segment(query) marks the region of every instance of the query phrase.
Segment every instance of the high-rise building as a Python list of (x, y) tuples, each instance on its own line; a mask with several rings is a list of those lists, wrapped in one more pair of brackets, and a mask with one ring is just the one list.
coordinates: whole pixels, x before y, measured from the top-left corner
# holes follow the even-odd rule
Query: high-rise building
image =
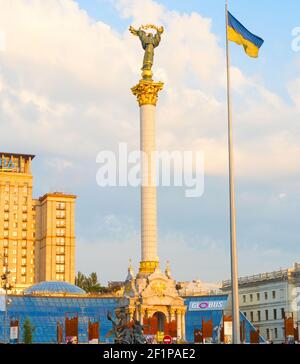
[(75, 269), (74, 264), (75, 259), (74, 208), (76, 196), (59, 193), (47, 194), (37, 200), (32, 198), (33, 177), (31, 171), (31, 162), (35, 156), (27, 154), (5, 153), (0, 153), (0, 271), (9, 270), (9, 282), (15, 291), (21, 291), (32, 284), (45, 280), (63, 280), (74, 284)]
[(36, 255), (38, 263), (36, 266), (36, 273), (37, 281), (66, 281), (74, 284), (75, 276), (75, 269), (74, 265), (75, 247), (74, 218), (75, 196), (58, 193), (49, 193), (35, 201), (36, 217)]

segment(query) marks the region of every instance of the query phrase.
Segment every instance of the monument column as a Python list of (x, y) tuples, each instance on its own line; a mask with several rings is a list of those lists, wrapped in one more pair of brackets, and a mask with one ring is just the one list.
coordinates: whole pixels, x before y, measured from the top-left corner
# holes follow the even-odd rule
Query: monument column
[[(131, 33), (139, 38), (144, 52), (145, 50), (142, 69), (142, 78), (137, 85), (132, 88), (132, 92), (137, 98), (140, 109), (140, 139), (141, 161), (141, 180), (142, 184), (141, 189), (141, 259), (139, 272), (139, 276), (146, 276), (152, 273), (158, 265), (157, 244), (157, 217), (156, 194), (156, 167), (154, 155), (156, 151), (155, 134), (155, 115), (158, 92), (163, 89), (163, 83), (153, 81), (152, 67), (154, 58), (154, 50), (160, 43), (161, 39), (161, 35), (164, 31), (163, 27), (158, 27), (148, 24), (136, 29), (131, 26), (129, 29)], [(149, 31), (149, 29), (155, 30), (155, 33)]]
[(156, 190), (156, 167), (154, 155), (156, 151), (155, 134), (155, 115), (158, 92), (163, 89), (163, 83), (156, 83), (151, 80), (140, 80), (139, 84), (132, 88), (133, 94), (137, 96), (138, 101), (140, 108), (140, 149), (142, 153), (141, 164), (141, 178), (142, 182), (141, 191), (141, 251), (140, 274), (149, 274), (153, 272), (158, 265), (157, 242), (157, 213)]

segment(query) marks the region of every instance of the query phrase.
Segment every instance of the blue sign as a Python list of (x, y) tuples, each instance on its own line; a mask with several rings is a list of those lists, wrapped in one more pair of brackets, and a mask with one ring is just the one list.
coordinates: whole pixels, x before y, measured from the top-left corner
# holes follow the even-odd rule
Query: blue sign
[(226, 309), (227, 301), (223, 300), (204, 300), (202, 301), (191, 301), (189, 304), (189, 311), (207, 311), (218, 310), (218, 311)]

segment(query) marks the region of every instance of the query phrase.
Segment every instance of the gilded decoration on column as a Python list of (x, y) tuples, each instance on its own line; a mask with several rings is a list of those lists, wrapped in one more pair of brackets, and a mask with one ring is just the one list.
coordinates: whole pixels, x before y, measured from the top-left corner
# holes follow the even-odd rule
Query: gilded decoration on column
[(152, 105), (156, 106), (158, 96), (158, 92), (162, 90), (164, 85), (162, 82), (157, 82), (150, 81), (140, 80), (140, 82), (135, 86), (131, 88), (132, 92), (137, 98), (139, 105), (139, 106), (146, 105)]
[(153, 273), (158, 266), (159, 266), (159, 262), (157, 261), (142, 261), (141, 263), (140, 261), (140, 266), (139, 273), (150, 274), (148, 273)]

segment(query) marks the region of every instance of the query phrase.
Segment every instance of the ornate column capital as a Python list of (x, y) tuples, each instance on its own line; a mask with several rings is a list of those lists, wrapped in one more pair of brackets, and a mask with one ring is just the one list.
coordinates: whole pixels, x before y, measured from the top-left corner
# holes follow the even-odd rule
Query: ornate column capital
[(158, 92), (162, 90), (164, 85), (162, 82), (156, 82), (150, 81), (140, 80), (138, 84), (135, 86), (131, 88), (132, 94), (136, 96), (139, 104), (139, 106), (146, 105), (152, 105), (156, 106), (158, 96)]

